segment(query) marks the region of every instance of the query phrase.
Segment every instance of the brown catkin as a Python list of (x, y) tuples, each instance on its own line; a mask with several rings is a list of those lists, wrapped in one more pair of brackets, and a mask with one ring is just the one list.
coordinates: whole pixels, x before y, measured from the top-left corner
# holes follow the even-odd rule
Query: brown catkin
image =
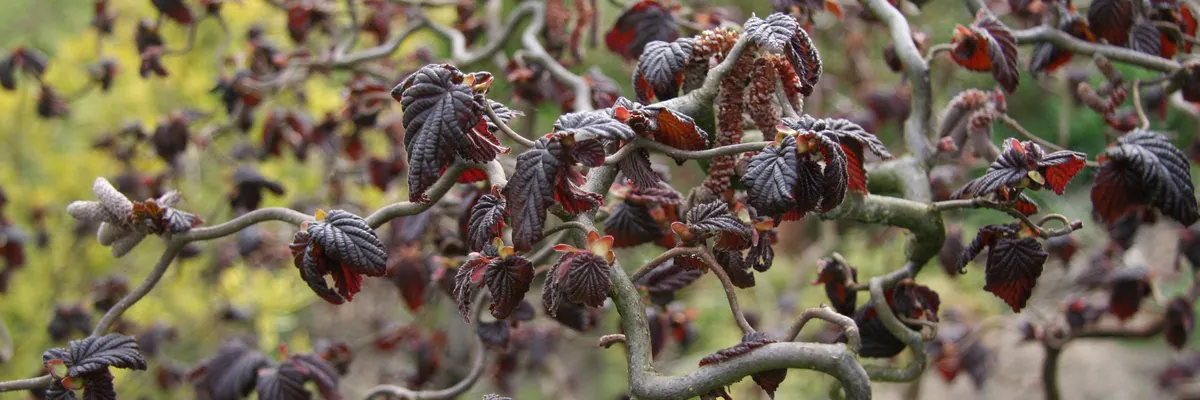
[(774, 66), (776, 75), (778, 76), (789, 101), (797, 114), (803, 114), (803, 96), (801, 92), (803, 85), (795, 70), (784, 56), (775, 54), (771, 54), (766, 56)]
[[(718, 104), (716, 146), (724, 146), (740, 143), (744, 133), (743, 122), (743, 116), (746, 106), (744, 102), (747, 84), (755, 65), (755, 59), (751, 55), (745, 54), (734, 65), (732, 69), (720, 82)], [(703, 185), (711, 193), (723, 197), (729, 189), (736, 165), (736, 155), (714, 157), (709, 170), (709, 175)]]
[(775, 93), (776, 71), (772, 61), (766, 57), (755, 60), (748, 90), (745, 94), (745, 102), (752, 120), (762, 133), (764, 138), (774, 138), (776, 131), (776, 126), (780, 121), (780, 108), (775, 102)]

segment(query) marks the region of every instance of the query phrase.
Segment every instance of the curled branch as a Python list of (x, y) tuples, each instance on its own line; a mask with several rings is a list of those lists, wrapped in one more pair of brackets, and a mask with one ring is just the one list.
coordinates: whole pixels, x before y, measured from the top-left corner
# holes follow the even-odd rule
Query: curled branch
[(827, 305), (823, 304), (817, 308), (810, 308), (801, 313), (800, 318), (790, 327), (788, 334), (784, 337), (790, 340), (795, 340), (807, 322), (813, 319), (820, 319), (841, 327), (847, 338), (849, 349), (857, 355), (861, 347), (861, 337), (857, 326), (853, 319), (844, 315), (838, 313)]

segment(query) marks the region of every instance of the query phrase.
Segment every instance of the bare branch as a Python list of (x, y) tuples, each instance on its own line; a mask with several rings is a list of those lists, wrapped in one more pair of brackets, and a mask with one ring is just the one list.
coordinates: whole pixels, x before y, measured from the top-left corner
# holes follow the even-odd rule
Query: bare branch
[(387, 222), (398, 217), (417, 214), (424, 211), (432, 206), (454, 186), (459, 176), (467, 170), (474, 167), (499, 168), (499, 162), (493, 161), (486, 166), (462, 162), (457, 162), (447, 169), (438, 180), (427, 191), (429, 201), (424, 203), (414, 202), (404, 202), (394, 203), (383, 207), (365, 218), (368, 225), (373, 228), (377, 228)]
[(604, 348), (609, 348), (614, 345), (618, 343), (625, 343), (626, 339), (625, 335), (621, 334), (611, 334), (602, 336), (598, 341), (597, 346)]
[(125, 311), (139, 301), (155, 287), (179, 252), (187, 242), (178, 238), (169, 241), (167, 246), (160, 259), (151, 272), (139, 286), (125, 296), (108, 310), (91, 332), (91, 336), (96, 337), (106, 334), (108, 330)]
[(616, 165), (623, 159), (631, 154), (636, 150), (643, 148), (661, 153), (676, 159), (708, 159), (725, 155), (735, 155), (744, 153), (760, 151), (772, 142), (749, 142), (717, 147), (705, 150), (691, 151), (678, 149), (649, 139), (637, 138), (631, 143), (624, 145), (620, 150), (605, 158), (605, 165)]
[(21, 390), (32, 390), (46, 388), (52, 383), (53, 378), (48, 374), (33, 378), (32, 378), (0, 382), (0, 392), (16, 391)]
[(490, 101), (485, 101), (485, 111), (490, 121), (496, 125), (501, 132), (524, 147), (529, 148), (534, 146), (535, 142), (524, 137), (512, 130), (496, 113)]
[(650, 261), (648, 261), (632, 273), (628, 278), (634, 283), (638, 282), (642, 277), (660, 265), (678, 256), (695, 254), (702, 250), (702, 248), (696, 247), (675, 247), (664, 252)]
[(912, 39), (912, 31), (905, 16), (886, 0), (860, 0), (863, 4), (877, 18), (884, 22), (888, 27), (897, 55), (904, 67), (906, 76), (913, 88), (911, 112), (905, 123), (904, 136), (906, 145), (923, 165), (928, 165), (936, 154), (928, 136), (933, 130), (931, 126), (932, 106), (932, 92), (928, 65)]
[(740, 307), (736, 294), (735, 288), (724, 269), (707, 249), (703, 249), (696, 254), (705, 262), (709, 269), (718, 279), (721, 283), (725, 292), (729, 305), (736, 323), (744, 334), (752, 333), (756, 330), (750, 325)]
[(451, 63), (461, 67), (476, 64), (485, 60), (503, 49), (504, 45), (516, 30), (518, 25), (528, 17), (532, 17), (534, 21), (544, 20), (544, 7), (532, 2), (524, 2), (510, 14), (503, 28), (501, 28), (498, 35), (490, 37), (488, 42), (474, 52), (466, 49), (466, 39), (462, 33), (453, 28), (427, 21), (426, 23), (433, 31), (449, 40), (451, 47)]
[(841, 327), (847, 338), (849, 349), (857, 355), (861, 347), (861, 339), (857, 325), (852, 318), (842, 315), (838, 313), (827, 305), (823, 304), (818, 308), (810, 308), (802, 312), (798, 320), (793, 324), (785, 338), (789, 340), (795, 340), (807, 322), (813, 319), (820, 319)]

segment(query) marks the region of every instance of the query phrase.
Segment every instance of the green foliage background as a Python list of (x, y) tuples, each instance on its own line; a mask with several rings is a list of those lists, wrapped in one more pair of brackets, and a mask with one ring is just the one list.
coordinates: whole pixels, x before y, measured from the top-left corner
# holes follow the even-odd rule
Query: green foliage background
[[(50, 342), (46, 330), (56, 304), (90, 303), (88, 287), (97, 277), (124, 273), (135, 286), (151, 268), (163, 248), (159, 240), (149, 239), (125, 258), (114, 259), (88, 235), (75, 244), (72, 232), (74, 221), (63, 211), (70, 200), (91, 198), (90, 186), (95, 176), (115, 177), (123, 167), (105, 154), (90, 149), (91, 140), (132, 120), (152, 129), (159, 117), (174, 109), (218, 110), (218, 98), (209, 92), (217, 76), (215, 54), (225, 36), (212, 18), (200, 22), (196, 46), (190, 53), (165, 59), (170, 78), (144, 80), (137, 76), (138, 57), (131, 41), (137, 19), (155, 15), (149, 0), (114, 0), (118, 16), (115, 36), (99, 43), (89, 26), (91, 3), (77, 0), (9, 0), (0, 14), (0, 49), (31, 45), (53, 57), (45, 80), (65, 95), (78, 92), (87, 84), (86, 67), (103, 56), (115, 57), (121, 67), (113, 93), (87, 92), (71, 101), (71, 116), (64, 120), (41, 120), (33, 112), (38, 83), (22, 75), (17, 92), (0, 92), (0, 184), (12, 199), (5, 212), (18, 225), (31, 230), (30, 209), (44, 206), (51, 242), (46, 250), (29, 249), (28, 265), (14, 276), (8, 292), (0, 296), (0, 317), (12, 333), (15, 358), (0, 366), (0, 379), (26, 378), (38, 372), (42, 350), (66, 344)], [(254, 332), (262, 349), (273, 349), (285, 342), (293, 353), (309, 350), (313, 339), (305, 322), (314, 317), (316, 298), (291, 268), (267, 269), (237, 265), (223, 272), (216, 286), (205, 285), (202, 275), (213, 255), (207, 243), (201, 257), (175, 264), (155, 290), (125, 315), (139, 325), (163, 322), (179, 328), (179, 338), (161, 351), (169, 359), (191, 365), (209, 355), (224, 338)], [(791, 316), (780, 314), (780, 298), (792, 298), (800, 309), (826, 302), (823, 292), (807, 285), (815, 273), (814, 254), (785, 253), (796, 246), (781, 244), (776, 266), (758, 278), (759, 287), (740, 292), (744, 306), (757, 312), (767, 326), (787, 325)], [(233, 169), (225, 153), (242, 138), (236, 133), (220, 137), (203, 152), (192, 146), (182, 160), (188, 174), (169, 185), (184, 192), (183, 208), (201, 215), (211, 225), (231, 218), (225, 198)], [(686, 354), (659, 363), (663, 372), (685, 372), (707, 353), (734, 344), (740, 336), (731, 322), (723, 294), (715, 281), (705, 280), (686, 290), (682, 300), (698, 311), (699, 342)], [(858, 268), (860, 277), (870, 277), (900, 266), (904, 239), (896, 231), (840, 224), (842, 234), (830, 243)], [(264, 175), (284, 181), (288, 195), (268, 198), (263, 206), (287, 206), (299, 201), (317, 202), (323, 198), (321, 156), (302, 162), (288, 155), (259, 165)], [(942, 295), (945, 302), (982, 316), (1009, 313), (1003, 304), (982, 290), (983, 274), (977, 269), (953, 281), (930, 266), (920, 278)], [(1010, 112), (1034, 133), (1053, 139), (1063, 103), (1047, 96), (1027, 73), (1018, 92), (1009, 99)], [(276, 43), (286, 44), (284, 15), (258, 0), (228, 4), (224, 14), (234, 35), (232, 53), (244, 51), (243, 33), (255, 22), (264, 26)], [(259, 110), (295, 105), (317, 115), (342, 108), (341, 85), (348, 76), (336, 73), (329, 79), (313, 79), (305, 86), (306, 104), (286, 94)], [(935, 0), (913, 22), (931, 34), (931, 43), (947, 42), (954, 23), (969, 24), (971, 16), (954, 0)], [(618, 350), (599, 352), (603, 365), (577, 365), (601, 371), (582, 384), (599, 398), (616, 398), (624, 389), (624, 354)], [(990, 77), (961, 71), (945, 62), (934, 63), (934, 89), (940, 105), (964, 88), (992, 88)], [(1102, 119), (1085, 109), (1073, 109), (1070, 130), (1071, 147), (1094, 155), (1106, 145)], [(151, 373), (118, 371), (118, 388), (124, 398), (174, 398), (191, 396), (156, 391)], [(780, 389), (782, 398), (823, 396), (831, 379), (817, 373), (793, 371)], [(1086, 184), (1074, 183), (1067, 198), (1040, 197), (1045, 208), (1086, 220), (1091, 207), (1086, 202)], [(837, 36), (816, 32), (828, 79), (835, 79), (848, 65)], [(603, 49), (595, 49), (577, 71), (596, 64), (622, 84), (629, 95), (629, 67)], [(353, 188), (349, 196), (365, 210), (407, 198), (402, 188), (383, 193), (371, 188)], [(253, 327), (217, 324), (217, 310), (230, 304), (254, 311)], [(1196, 124), (1173, 111), (1166, 122), (1156, 121), (1154, 126), (1179, 133), (1178, 146), (1189, 143)], [(154, 174), (167, 166), (144, 147), (135, 162), (137, 169)], [(968, 215), (964, 232), (985, 223), (1006, 221), (1000, 213), (981, 212)], [(745, 15), (769, 13), (769, 1), (723, 2), (741, 7)], [(185, 43), (186, 29), (168, 22), (164, 30), (170, 48)], [(558, 114), (556, 106), (543, 104), (535, 124), (545, 131)], [(542, 398), (541, 385), (522, 381), (517, 398)], [(652, 256), (649, 248), (622, 252), (626, 267)], [(441, 43), (426, 32), (411, 39), (394, 58), (400, 59), (417, 43)], [(872, 68), (883, 87), (900, 79), (878, 63)], [(869, 38), (875, 61), (886, 40), (876, 28)], [(902, 145), (895, 126), (878, 133), (895, 149)], [(602, 33), (618, 13), (608, 2), (603, 2)], [(590, 353), (594, 337), (574, 337), (567, 340)], [(689, 164), (680, 175), (680, 182), (697, 182), (699, 174)], [(800, 229), (810, 242), (820, 229), (810, 220)], [(492, 98), (508, 100), (506, 83), (497, 81)], [(435, 10), (433, 16), (446, 22), (453, 17), (452, 7)], [(735, 394), (755, 393), (749, 380), (734, 386)], [(390, 306), (398, 319), (413, 319), (399, 303)], [(1083, 233), (1086, 242), (1098, 241), (1103, 233), (1090, 229)], [(607, 312), (606, 328), (615, 330), (615, 313)], [(484, 381), (471, 394), (491, 392), (491, 386)], [(256, 144), (261, 130), (256, 125), (247, 140)], [(1151, 76), (1125, 67), (1129, 78)], [(998, 126), (997, 138), (1015, 134)], [(818, 27), (839, 23), (823, 17)], [(373, 145), (370, 152), (381, 155), (386, 149)], [(364, 388), (346, 388), (348, 394), (360, 394)]]

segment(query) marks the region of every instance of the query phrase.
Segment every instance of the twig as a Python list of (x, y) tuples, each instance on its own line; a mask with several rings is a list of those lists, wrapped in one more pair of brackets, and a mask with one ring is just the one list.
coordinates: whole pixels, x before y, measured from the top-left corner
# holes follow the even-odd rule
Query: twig
[(524, 147), (531, 148), (535, 145), (535, 142), (524, 137), (514, 131), (496, 114), (490, 101), (485, 101), (485, 111), (490, 121), (498, 127), (501, 132)]
[(931, 126), (932, 110), (932, 91), (929, 74), (929, 68), (912, 38), (912, 31), (905, 16), (887, 0), (860, 0), (873, 15), (888, 26), (891, 38), (897, 55), (905, 69), (905, 76), (912, 86), (911, 112), (905, 122), (904, 129), (905, 144), (924, 166), (931, 162), (936, 153), (927, 135), (933, 130)]
[(187, 241), (182, 240), (170, 240), (160, 259), (151, 272), (139, 286), (126, 295), (106, 312), (90, 334), (94, 337), (103, 336), (117, 319), (129, 308), (139, 301), (155, 287)]
[[(364, 219), (370, 227), (376, 228), (397, 217), (417, 214), (429, 208), (456, 184), (458, 177), (468, 169), (474, 167), (486, 167), (482, 165), (461, 162), (455, 162), (427, 191), (429, 202), (402, 202), (390, 204), (381, 208)], [(498, 167), (498, 162), (492, 161)]]
[(1028, 131), (1017, 121), (1006, 114), (1000, 114), (999, 119), (1001, 122), (1013, 129), (1023, 136), (1033, 141), (1043, 147), (1051, 151), (1062, 151), (1066, 149), (1056, 144), (1042, 138)]
[(636, 283), (645, 275), (660, 265), (676, 257), (686, 255), (696, 254), (702, 250), (702, 248), (694, 247), (676, 247), (663, 252), (658, 256), (642, 265), (629, 276), (629, 279)]
[(871, 296), (870, 303), (877, 316), (891, 334), (902, 341), (914, 353), (912, 361), (904, 368), (899, 370), (882, 368), (874, 368), (868, 369), (868, 373), (875, 379), (890, 381), (911, 381), (917, 379), (925, 367), (927, 359), (921, 333), (908, 328), (894, 313), (888, 305), (883, 292), (883, 278), (875, 277), (870, 280), (869, 289)]
[[(386, 384), (376, 386), (369, 390), (364, 399), (369, 400), (382, 395), (391, 395), (402, 399), (423, 400), (445, 400), (454, 399), (470, 389), (478, 380), (482, 376), (487, 364), (486, 360), (487, 350), (480, 336), (472, 332), (468, 334), (474, 339), (471, 351), (473, 355), (469, 371), (466, 376), (450, 387), (438, 390), (427, 390), (415, 391), (401, 386)], [(481, 301), (476, 301), (475, 316), (474, 321), (478, 322), (480, 314), (484, 304), (489, 303), (481, 292)]]
[(820, 319), (841, 327), (847, 338), (849, 349), (857, 355), (861, 348), (861, 340), (858, 328), (853, 319), (844, 315), (838, 313), (827, 305), (823, 304), (818, 308), (810, 308), (801, 313), (800, 317), (790, 328), (785, 338), (789, 340), (795, 340), (807, 322), (813, 319)]
[(736, 323), (744, 334), (756, 332), (746, 319), (740, 307), (736, 294), (735, 289), (728, 275), (707, 249), (704, 249), (697, 254), (713, 273), (721, 282)]
[(1029, 217), (1010, 206), (993, 201), (983, 197), (977, 197), (969, 199), (948, 200), (936, 202), (929, 205), (930, 209), (936, 213), (959, 208), (977, 208), (990, 209), (1004, 212), (1018, 219), (1028, 227), (1036, 232), (1041, 238), (1045, 239), (1056, 236), (1062, 236), (1083, 228), (1083, 224), (1081, 220), (1070, 221), (1064, 216), (1059, 216), (1066, 226), (1062, 228), (1052, 229), (1046, 229), (1042, 227), (1043, 223), (1034, 223)]
[(330, 63), (330, 67), (344, 69), (353, 67), (361, 63), (383, 58), (386, 58), (396, 51), (403, 42), (410, 36), (424, 27), (428, 26), (428, 22), (423, 18), (418, 18), (407, 26), (408, 27), (396, 36), (379, 45), (334, 58)]
[(932, 60), (940, 54), (946, 52), (953, 50), (954, 45), (949, 43), (941, 43), (930, 47), (930, 48), (924, 57), (924, 60), (927, 64), (932, 62)]
[[(196, 39), (198, 27), (199, 23), (204, 19), (200, 19), (195, 21), (189, 25), (186, 46), (182, 49), (164, 49), (161, 55), (163, 56), (179, 54), (183, 54), (191, 51), (194, 47)], [(161, 27), (161, 23), (157, 26)]]
[(544, 6), (533, 2), (524, 2), (515, 10), (511, 12), (504, 26), (498, 35), (491, 37), (489, 42), (473, 52), (466, 49), (466, 37), (456, 29), (429, 21), (425, 23), (435, 32), (451, 41), (451, 61), (458, 66), (472, 65), (481, 62), (502, 50), (504, 45), (516, 30), (518, 25), (528, 17), (532, 17), (533, 24), (544, 23)]
[(734, 155), (743, 153), (760, 151), (772, 142), (749, 142), (717, 147), (711, 149), (694, 151), (682, 150), (657, 142), (647, 139), (639, 138), (624, 146), (616, 152), (605, 158), (605, 165), (616, 165), (623, 159), (631, 154), (636, 150), (642, 148), (655, 151), (676, 159), (707, 159), (724, 155)]
[(626, 342), (626, 338), (624, 334), (609, 334), (601, 337), (598, 341), (597, 346), (604, 348), (609, 348), (613, 345)]
[(335, 58), (344, 54), (347, 50), (351, 49), (356, 45), (361, 27), (360, 27), (358, 11), (354, 0), (346, 0), (345, 3), (347, 9), (347, 13), (350, 18), (350, 26), (349, 24), (350, 35), (345, 42), (338, 45), (334, 50)]
[(555, 233), (569, 229), (579, 230), (585, 233), (589, 232), (587, 227), (580, 223), (575, 221), (567, 221), (550, 228), (543, 232), (543, 238), (547, 238), (551, 235)]
[(1133, 106), (1138, 119), (1139, 120), (1141, 129), (1146, 130), (1150, 129), (1150, 122), (1147, 117), (1141, 100), (1140, 92), (1141, 80), (1135, 79), (1132, 84), (1132, 88)]
[(31, 390), (47, 388), (52, 383), (53, 378), (48, 374), (33, 378), (32, 378), (0, 382), (0, 392), (16, 391), (21, 390)]
[(522, 9), (527, 8), (534, 10), (534, 16), (522, 35), (521, 41), (529, 57), (542, 66), (556, 79), (569, 85), (574, 92), (573, 110), (577, 112), (584, 111), (590, 111), (594, 109), (591, 102), (591, 88), (583, 78), (571, 72), (547, 52), (539, 40), (539, 35), (545, 25), (545, 5), (538, 1), (526, 1), (521, 4)]

